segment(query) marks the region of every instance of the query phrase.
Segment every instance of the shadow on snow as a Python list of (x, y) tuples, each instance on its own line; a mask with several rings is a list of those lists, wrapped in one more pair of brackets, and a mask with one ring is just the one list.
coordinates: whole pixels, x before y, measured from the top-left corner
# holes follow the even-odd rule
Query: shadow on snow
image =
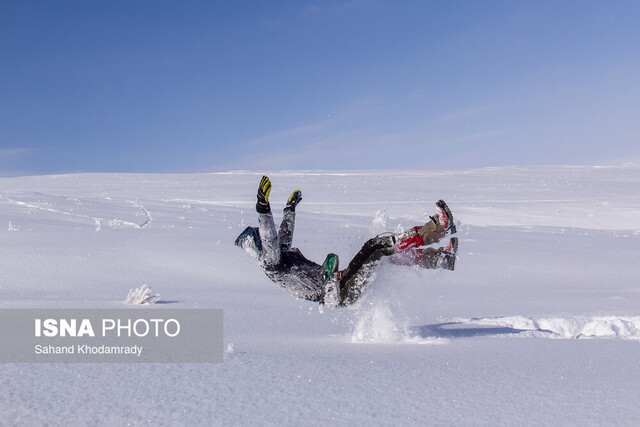
[[(439, 337), (446, 338), (457, 338), (496, 335), (501, 335), (516, 334), (531, 330), (517, 329), (509, 327), (467, 325), (461, 322), (447, 322), (445, 323), (417, 326), (410, 328), (411, 333), (418, 337), (425, 338)], [(539, 332), (546, 332), (541, 330)]]

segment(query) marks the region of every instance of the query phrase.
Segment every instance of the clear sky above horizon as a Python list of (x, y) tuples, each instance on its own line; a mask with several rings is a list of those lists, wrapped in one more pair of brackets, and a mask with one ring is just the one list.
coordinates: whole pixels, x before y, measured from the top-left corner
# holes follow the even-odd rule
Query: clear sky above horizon
[(229, 170), (320, 169), (438, 169), (537, 164), (594, 165), (640, 161), (640, 1), (218, 1), (0, 1), (0, 175), (80, 172), (200, 172)]

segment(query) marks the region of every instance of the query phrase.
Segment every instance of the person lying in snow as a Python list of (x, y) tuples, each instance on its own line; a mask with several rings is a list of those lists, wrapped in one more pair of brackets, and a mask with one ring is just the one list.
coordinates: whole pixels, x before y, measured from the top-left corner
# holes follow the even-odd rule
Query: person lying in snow
[(425, 246), (438, 242), (448, 234), (454, 234), (456, 230), (451, 212), (443, 200), (439, 200), (436, 204), (438, 211), (424, 226), (417, 226), (398, 234), (386, 233), (368, 240), (344, 270), (338, 270), (338, 255), (328, 254), (322, 266), (304, 257), (300, 251), (292, 246), (296, 207), (303, 197), (300, 190), (294, 191), (289, 198), (283, 212), (283, 219), (277, 232), (269, 202), (271, 183), (267, 176), (263, 176), (258, 188), (256, 209), (258, 214), (258, 227), (247, 227), (236, 239), (235, 244), (257, 259), (268, 277), (294, 296), (319, 303), (328, 307), (346, 306), (356, 302), (383, 256), (389, 256), (393, 262), (405, 265), (416, 265), (430, 269), (442, 268), (449, 270), (454, 270), (457, 248), (457, 237), (450, 238), (448, 245), (437, 249)]

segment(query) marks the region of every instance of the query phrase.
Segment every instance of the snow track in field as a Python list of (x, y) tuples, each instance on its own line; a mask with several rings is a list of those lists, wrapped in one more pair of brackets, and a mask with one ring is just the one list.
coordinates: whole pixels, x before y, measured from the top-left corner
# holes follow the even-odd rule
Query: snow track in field
[(144, 206), (137, 202), (133, 201), (127, 201), (130, 203), (135, 207), (139, 209), (139, 213), (136, 215), (144, 216), (147, 218), (142, 223), (138, 225), (138, 228), (143, 228), (148, 225), (153, 221), (151, 214)]
[(567, 339), (607, 339), (640, 340), (640, 316), (595, 316), (557, 317), (537, 318), (521, 316), (458, 319), (453, 321), (421, 326), (408, 326), (407, 322), (394, 315), (389, 307), (377, 306), (359, 317), (351, 337), (352, 343), (380, 343), (425, 344), (446, 343), (447, 339), (495, 336), (510, 336), (536, 338)]
[[(33, 215), (40, 212), (62, 215), (78, 219), (82, 221), (86, 220), (95, 225), (95, 231), (100, 231), (105, 224), (113, 228), (129, 227), (134, 228), (144, 228), (152, 222), (152, 217), (149, 211), (139, 202), (128, 200), (115, 200), (109, 197), (95, 198), (83, 198), (61, 195), (51, 195), (40, 193), (32, 193), (27, 192), (12, 194), (10, 198), (5, 194), (0, 195), (0, 201), (25, 209), (26, 213)], [(141, 223), (135, 219), (141, 216), (145, 218)], [(112, 215), (110, 220), (107, 215)], [(96, 215), (97, 211), (101, 214)]]
[(447, 322), (418, 326), (410, 326), (411, 321), (403, 314), (399, 304), (381, 300), (367, 302), (354, 310), (354, 319), (351, 343), (382, 343), (423, 344), (446, 343), (449, 338), (468, 338), (488, 336), (514, 336), (524, 338), (579, 339), (607, 339), (640, 340), (640, 316), (588, 316), (584, 315), (570, 316), (531, 317), (519, 315), (500, 317), (470, 318), (456, 318)]
[(432, 336), (439, 337), (467, 337), (493, 335), (511, 335), (563, 339), (584, 339), (607, 338), (630, 340), (640, 340), (640, 316), (592, 316), (548, 317), (507, 316), (503, 317), (474, 318), (456, 319), (450, 322), (413, 328), (416, 335), (424, 337)]

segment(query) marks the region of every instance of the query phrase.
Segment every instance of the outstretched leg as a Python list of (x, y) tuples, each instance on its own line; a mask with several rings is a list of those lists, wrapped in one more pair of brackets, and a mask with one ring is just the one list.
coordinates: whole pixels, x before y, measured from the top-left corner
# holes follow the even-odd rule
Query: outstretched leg
[(424, 245), (429, 245), (435, 243), (439, 241), (445, 236), (446, 232), (445, 228), (441, 225), (438, 214), (436, 214), (431, 221), (429, 221), (421, 227), (418, 228), (417, 232), (421, 237)]
[(291, 195), (283, 211), (283, 216), (278, 235), (281, 250), (284, 251), (288, 250), (291, 246), (295, 223), (295, 209), (297, 205), (302, 199), (301, 190), (296, 190)]
[(437, 249), (429, 247), (425, 249), (421, 256), (421, 261), (420, 265), (424, 268), (431, 269), (436, 269), (440, 268), (448, 270), (454, 270), (458, 245), (458, 239), (454, 237), (450, 239), (449, 244), (445, 247), (441, 247)]
[(382, 257), (404, 252), (406, 256), (398, 258), (397, 262), (402, 264), (409, 260), (413, 263), (417, 263), (426, 268), (447, 268), (453, 270), (457, 245), (457, 239), (451, 239), (450, 248), (455, 241), (455, 248), (451, 249), (440, 248), (438, 249), (428, 248), (424, 250), (420, 247), (438, 242), (449, 232), (453, 234), (456, 232), (451, 211), (443, 200), (439, 200), (436, 204), (438, 211), (427, 223), (420, 227), (414, 227), (405, 232), (396, 235), (383, 237), (379, 236), (367, 241), (345, 270), (341, 271), (341, 305), (348, 305), (354, 303), (360, 296), (366, 284), (370, 279), (378, 263)]
[(260, 257), (260, 261), (266, 265), (272, 266), (277, 265), (280, 261), (280, 256), (281, 252), (278, 238), (272, 214), (270, 212), (266, 214), (258, 214), (259, 226), (259, 230), (262, 243), (262, 251)]
[(354, 257), (346, 269), (341, 271), (341, 278), (340, 283), (341, 305), (350, 305), (357, 301), (361, 294), (366, 284), (371, 277), (380, 259), (384, 256), (394, 254), (395, 252), (392, 237), (376, 237), (367, 241), (360, 250)]
[(268, 199), (271, 189), (271, 184), (268, 177), (263, 176), (258, 188), (256, 209), (258, 213), (259, 230), (262, 243), (262, 251), (260, 255), (260, 260), (263, 264), (271, 266), (277, 265), (280, 261), (281, 251), (275, 226)]

